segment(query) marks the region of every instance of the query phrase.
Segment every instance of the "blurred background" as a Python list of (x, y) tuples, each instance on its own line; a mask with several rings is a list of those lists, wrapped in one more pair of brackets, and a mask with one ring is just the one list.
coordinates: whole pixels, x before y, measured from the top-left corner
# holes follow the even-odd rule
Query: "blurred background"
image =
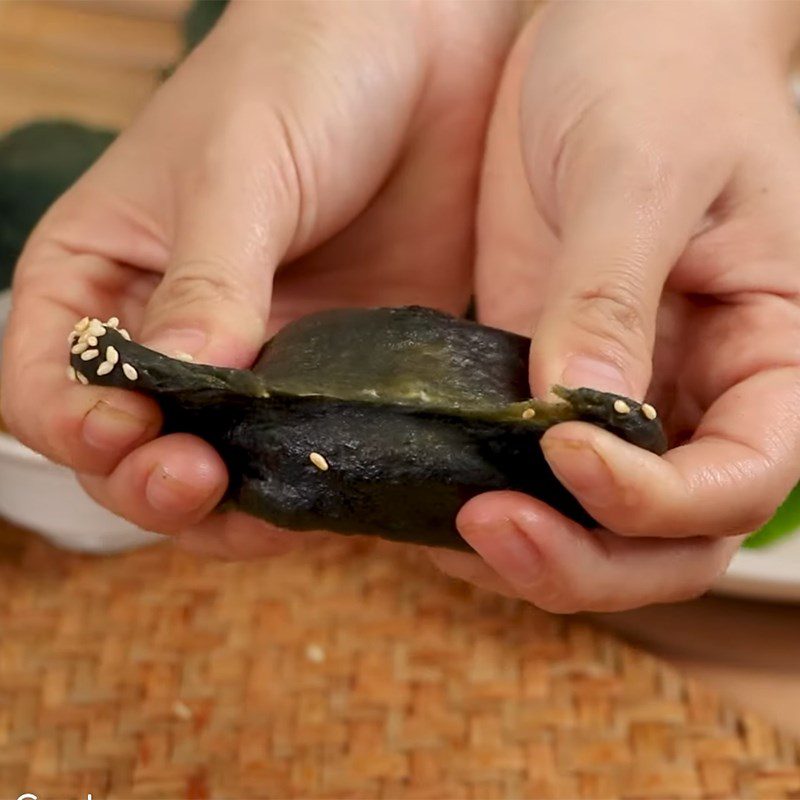
[[(575, 620), (555, 617), (447, 580), (416, 555), (391, 545), (344, 541), (268, 564), (208, 564), (179, 553), (93, 507), (66, 472), (46, 464), (0, 432), (0, 794), (15, 797), (25, 791), (53, 797), (92, 791), (95, 797), (731, 797), (800, 798), (800, 569), (780, 576), (781, 565), (800, 564), (800, 554), (749, 556), (720, 594), (683, 604)], [(0, 136), (37, 120), (67, 120), (112, 134), (125, 126), (179, 60), (217, 4), (179, 0), (98, 0), (43, 2), (0, 0)], [(62, 157), (47, 140), (29, 175)], [(17, 214), (0, 184), (0, 229)]]
[(176, 61), (184, 47), (180, 24), (190, 4), (184, 0), (63, 0), (59, 2), (26, 2), (22, 0), (3, 0), (0, 4), (0, 128), (5, 130), (38, 117), (65, 117), (100, 127), (119, 128), (124, 126), (155, 89), (165, 68)]

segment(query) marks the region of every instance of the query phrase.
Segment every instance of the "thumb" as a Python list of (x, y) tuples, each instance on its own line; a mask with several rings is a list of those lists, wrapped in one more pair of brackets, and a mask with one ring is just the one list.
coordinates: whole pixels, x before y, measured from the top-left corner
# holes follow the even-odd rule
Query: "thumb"
[[(283, 198), (260, 197), (258, 187), (242, 191), (246, 181), (235, 182), (228, 177), (222, 177), (181, 203), (176, 224), (169, 266), (146, 307), (140, 339), (149, 346), (171, 356), (187, 354), (199, 361), (227, 366), (244, 367), (250, 365), (266, 339), (274, 271), (291, 242), (295, 221), (286, 210), (297, 206)], [(242, 174), (237, 169), (228, 174)]]
[(642, 156), (641, 146), (633, 145), (629, 151), (617, 145), (608, 149), (617, 156), (612, 157), (595, 143), (571, 159), (565, 152), (560, 167), (559, 206), (556, 214), (561, 246), (552, 268), (543, 308), (534, 330), (530, 380), (535, 394), (544, 395), (555, 384), (590, 387), (642, 399), (649, 383), (657, 312), (665, 280), (713, 197), (703, 197), (702, 187), (681, 184), (656, 158)]

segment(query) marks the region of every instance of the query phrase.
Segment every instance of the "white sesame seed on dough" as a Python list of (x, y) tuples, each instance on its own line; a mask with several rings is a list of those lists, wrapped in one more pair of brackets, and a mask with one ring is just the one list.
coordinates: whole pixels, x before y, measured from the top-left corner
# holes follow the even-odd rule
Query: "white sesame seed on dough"
[(186, 362), (194, 362), (194, 357), (190, 354), (183, 351), (175, 351), (174, 355), (175, 359)]
[(92, 347), (96, 347), (98, 343), (98, 340), (96, 336), (91, 335), (87, 337), (86, 341), (88, 345)]
[(129, 380), (134, 381), (138, 379), (138, 373), (136, 369), (130, 364), (126, 363), (122, 365), (122, 369), (124, 374)]
[(647, 403), (643, 403), (641, 407), (642, 412), (645, 417), (650, 420), (655, 420), (657, 417), (657, 412), (655, 408), (651, 405)]
[(76, 376), (79, 382), (84, 385), (88, 385), (89, 382), (87, 378), (81, 373), (76, 371)]
[(106, 331), (105, 327), (101, 321), (96, 319), (93, 319), (90, 324), (88, 330), (89, 334), (96, 337), (99, 337), (104, 335)]
[(326, 471), (329, 469), (329, 465), (326, 459), (320, 454), (316, 452), (311, 452), (309, 455), (309, 459), (313, 465), (322, 471)]
[(131, 336), (127, 330), (123, 328), (119, 328), (118, 333), (125, 339), (129, 341), (131, 340)]
[(531, 419), (535, 417), (535, 409), (531, 408), (528, 408), (523, 411), (522, 416), (523, 419), (527, 420)]
[(89, 317), (83, 317), (75, 326), (75, 331), (80, 333), (87, 329), (90, 323)]
[(109, 327), (113, 328), (117, 328), (119, 325), (119, 319), (115, 316), (111, 316), (105, 324)]
[(80, 358), (84, 361), (89, 361), (99, 356), (99, 350), (95, 348), (95, 349), (86, 350), (80, 354)]
[(113, 371), (114, 365), (107, 361), (103, 361), (97, 369), (97, 376), (103, 376)]
[(77, 374), (75, 368), (70, 365), (67, 369), (67, 373), (68, 379), (74, 382), (77, 381)]
[(68, 343), (71, 347), (74, 343), (79, 337), (79, 334), (74, 330), (69, 333), (68, 338)]
[(113, 365), (117, 364), (119, 360), (119, 354), (117, 350), (112, 346), (107, 346), (105, 353), (105, 357), (107, 362)]
[(630, 406), (623, 400), (617, 399), (613, 405), (615, 411), (620, 414), (628, 414), (631, 410)]
[(80, 341), (72, 347), (70, 352), (74, 355), (80, 355), (88, 349), (88, 343)]

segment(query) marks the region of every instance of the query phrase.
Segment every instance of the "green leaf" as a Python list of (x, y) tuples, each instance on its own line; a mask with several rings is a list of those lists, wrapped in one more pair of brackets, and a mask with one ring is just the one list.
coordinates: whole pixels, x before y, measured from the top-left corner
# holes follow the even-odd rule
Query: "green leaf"
[(114, 131), (89, 127), (63, 120), (40, 120), (16, 128), (0, 138), (0, 290), (10, 285), (12, 270), (29, 235), (49, 206), (75, 182), (100, 156), (117, 135)]
[(187, 53), (198, 45), (220, 18), (228, 3), (228, 0), (195, 0), (187, 14), (183, 25), (185, 44)]

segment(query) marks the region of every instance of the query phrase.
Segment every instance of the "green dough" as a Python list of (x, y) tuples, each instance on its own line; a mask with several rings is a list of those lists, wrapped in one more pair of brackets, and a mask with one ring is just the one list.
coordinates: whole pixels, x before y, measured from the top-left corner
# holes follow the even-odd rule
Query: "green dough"
[[(593, 520), (553, 475), (543, 456), (539, 439), (550, 426), (575, 419), (598, 425), (636, 445), (661, 454), (666, 448), (664, 433), (652, 407), (590, 389), (558, 390), (563, 402), (548, 403), (530, 398), (527, 369), (530, 339), (423, 308), (341, 309), (312, 314), (286, 327), (267, 344), (252, 370), (223, 369), (171, 359), (126, 339), (123, 333), (96, 320), (76, 345), (70, 362), (82, 381), (142, 392), (156, 399), (164, 414), (166, 432), (189, 432), (204, 439), (218, 451), (228, 467), (230, 483), (227, 505), (288, 529), (370, 534), (396, 540), (452, 548), (466, 548), (454, 525), (458, 510), (473, 496), (490, 490), (511, 489), (542, 499), (576, 521), (592, 526)], [(96, 347), (85, 342), (88, 335), (99, 336)]]

